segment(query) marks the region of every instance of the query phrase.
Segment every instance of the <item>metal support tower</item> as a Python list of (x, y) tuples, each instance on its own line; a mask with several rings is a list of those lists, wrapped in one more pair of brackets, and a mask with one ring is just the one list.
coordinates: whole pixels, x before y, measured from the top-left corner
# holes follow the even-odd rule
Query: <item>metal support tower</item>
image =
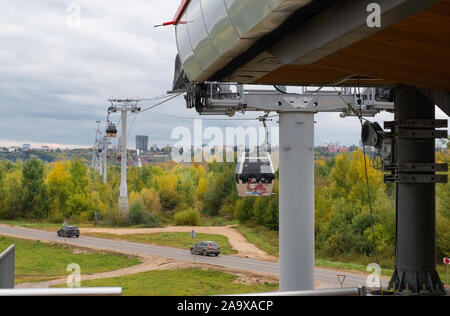
[(435, 138), (446, 137), (446, 131), (438, 131), (434, 129), (447, 126), (446, 120), (435, 120), (435, 104), (418, 89), (410, 86), (398, 86), (395, 102), (395, 122), (386, 123), (385, 126), (392, 129), (394, 147), (393, 176), (387, 177), (388, 181), (397, 183), (397, 203), (396, 207), (397, 225), (396, 250), (395, 272), (390, 283), (390, 288), (406, 294), (410, 293), (427, 295), (429, 294), (440, 295), (445, 293), (443, 286), (436, 269), (436, 182), (446, 182), (446, 176), (436, 175), (435, 171), (445, 171), (448, 166), (435, 163)]
[(141, 110), (138, 106), (138, 103), (142, 100), (130, 99), (126, 99), (122, 100), (118, 99), (110, 99), (109, 102), (111, 102), (112, 106), (110, 109), (111, 112), (121, 112), (121, 136), (120, 140), (121, 162), (121, 181), (119, 199), (118, 203), (119, 209), (120, 214), (124, 217), (128, 216), (129, 208), (129, 202), (127, 188), (127, 122), (128, 112), (137, 113)]
[(248, 111), (275, 112), (280, 114), (280, 170), (279, 210), (280, 230), (280, 291), (287, 291), (314, 290), (314, 114), (320, 112), (340, 112), (342, 117), (363, 115), (368, 116), (373, 116), (384, 110), (394, 111), (394, 104), (387, 99), (378, 96), (389, 94), (389, 89), (363, 89), (363, 103), (360, 110), (357, 102), (359, 98), (357, 89), (332, 87), (332, 90), (323, 89), (309, 90), (304, 88), (301, 94), (287, 93), (278, 87), (278, 91), (246, 90), (241, 85), (222, 83), (204, 83), (193, 85), (186, 95), (187, 107), (196, 109), (202, 115), (225, 115), (232, 116), (238, 112), (244, 113)]
[(100, 156), (102, 149), (102, 138), (100, 128), (101, 121), (96, 121), (97, 127), (96, 131), (96, 135), (93, 149), (92, 166), (92, 168), (101, 174), (102, 174), (102, 163), (101, 154)]
[(280, 131), (279, 135), (280, 149), (280, 161), (279, 172), (280, 176), (279, 189), (279, 210), (280, 247), (279, 251), (280, 263), (280, 291), (314, 290), (314, 266), (315, 262), (314, 241), (314, 112), (300, 112), (298, 113), (280, 113)]
[(107, 157), (109, 141), (108, 137), (105, 134), (103, 141), (104, 146), (103, 155), (103, 181), (106, 185), (107, 181), (107, 163), (108, 157)]

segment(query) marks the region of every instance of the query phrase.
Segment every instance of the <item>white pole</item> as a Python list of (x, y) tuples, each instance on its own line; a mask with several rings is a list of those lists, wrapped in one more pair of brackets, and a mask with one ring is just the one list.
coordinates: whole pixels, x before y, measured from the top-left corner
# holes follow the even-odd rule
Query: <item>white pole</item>
[(280, 113), (280, 185), (279, 192), (280, 256), (280, 291), (305, 291), (314, 289), (314, 194), (314, 113)]
[(98, 162), (98, 168), (100, 176), (104, 175), (103, 174), (103, 151), (102, 149), (102, 153), (99, 153)]
[(119, 210), (120, 214), (124, 217), (128, 215), (129, 202), (127, 192), (127, 142), (126, 144), (127, 136), (127, 110), (125, 106), (121, 111), (121, 144), (121, 180), (119, 202)]
[(103, 180), (106, 185), (107, 182), (107, 157), (108, 143), (108, 139), (106, 136), (104, 139), (105, 144), (104, 149), (104, 163)]

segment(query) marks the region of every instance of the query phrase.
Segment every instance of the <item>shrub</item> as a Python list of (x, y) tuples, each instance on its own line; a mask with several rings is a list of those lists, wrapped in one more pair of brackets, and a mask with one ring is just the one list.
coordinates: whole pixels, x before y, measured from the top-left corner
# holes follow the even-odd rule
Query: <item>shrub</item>
[(235, 217), (238, 219), (240, 223), (246, 223), (250, 221), (254, 218), (253, 208), (254, 206), (255, 198), (251, 197), (248, 197), (240, 199), (236, 204), (235, 215)]
[(179, 202), (179, 196), (177, 192), (176, 191), (165, 188), (161, 188), (159, 192), (160, 202), (162, 206), (165, 210), (172, 210), (176, 208)]
[(138, 200), (130, 207), (128, 219), (130, 225), (137, 225), (144, 224), (149, 221), (148, 220), (148, 216), (147, 214), (144, 206), (140, 200)]
[(198, 210), (190, 209), (176, 213), (175, 216), (175, 224), (178, 226), (184, 225), (193, 226), (198, 226), (200, 223), (200, 214)]

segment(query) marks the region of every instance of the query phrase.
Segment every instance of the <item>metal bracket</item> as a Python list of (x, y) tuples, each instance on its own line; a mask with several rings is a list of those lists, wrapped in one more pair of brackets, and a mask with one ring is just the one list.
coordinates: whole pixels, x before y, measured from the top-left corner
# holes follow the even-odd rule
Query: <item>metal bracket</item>
[(395, 172), (448, 172), (448, 164), (444, 163), (435, 164), (413, 163), (403, 163), (401, 164), (397, 164), (387, 165), (385, 166), (385, 170)]
[(303, 89), (303, 93), (286, 93), (279, 89), (277, 91), (269, 90), (246, 90), (242, 85), (234, 83), (214, 82), (205, 82), (192, 85), (186, 94), (185, 98), (188, 109), (194, 108), (202, 115), (226, 115), (231, 117), (238, 112), (244, 113), (248, 111), (285, 113), (294, 112), (305, 112), (309, 113), (328, 112), (340, 112), (342, 117), (351, 116), (374, 116), (383, 110), (390, 111), (394, 111), (394, 103), (377, 101), (376, 94), (376, 89), (370, 88), (363, 89), (362, 95), (359, 90), (348, 88), (341, 88), (340, 90), (335, 87), (331, 90), (320, 89), (314, 92)]
[(385, 122), (384, 124), (384, 128), (387, 129), (394, 129), (395, 127), (404, 128), (415, 128), (419, 129), (424, 128), (447, 128), (448, 126), (448, 121), (446, 120), (440, 120), (413, 119), (409, 120), (405, 120), (393, 121)]
[(402, 138), (421, 139), (436, 139), (447, 138), (448, 136), (448, 131), (446, 130), (435, 130), (415, 129), (402, 129), (395, 132), (387, 133), (387, 137), (393, 138), (398, 137)]
[(415, 174), (398, 174), (396, 175), (385, 175), (384, 180), (387, 183), (392, 183), (415, 184), (427, 184), (444, 183), (448, 183), (448, 175), (437, 175)]

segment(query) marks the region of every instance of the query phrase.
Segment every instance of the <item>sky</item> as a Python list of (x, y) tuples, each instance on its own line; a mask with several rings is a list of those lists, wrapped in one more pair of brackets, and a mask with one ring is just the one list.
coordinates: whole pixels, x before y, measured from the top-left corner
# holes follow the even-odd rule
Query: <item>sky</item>
[[(109, 98), (150, 98), (165, 94), (172, 86), (175, 58), (177, 51), (173, 27), (154, 28), (153, 26), (171, 20), (179, 5), (180, 0), (132, 0), (128, 1), (110, 0), (79, 0), (75, 2), (58, 0), (18, 0), (0, 2), (0, 94), (0, 146), (26, 143), (66, 147), (88, 147), (94, 142), (97, 119), (105, 123)], [(194, 124), (191, 120), (179, 120), (162, 115), (173, 115), (191, 118), (198, 117), (193, 110), (187, 110), (181, 96), (152, 111), (146, 112), (129, 121), (130, 131), (128, 137), (129, 147), (133, 147), (135, 134), (148, 135), (150, 144), (166, 145), (176, 143), (171, 138), (172, 131), (177, 127), (184, 126), (192, 129)], [(337, 113), (324, 113), (316, 115), (316, 145), (328, 142), (350, 145), (359, 144), (360, 126), (356, 118), (341, 119)], [(212, 125), (220, 127), (250, 126), (259, 127), (260, 123), (248, 121), (209, 121), (204, 123), (205, 128)], [(380, 122), (394, 118), (389, 114), (382, 114), (377, 118)], [(144, 108), (155, 103), (148, 102), (140, 104)], [(110, 118), (116, 123), (120, 118), (116, 115)], [(257, 117), (250, 113), (245, 117)], [(276, 120), (269, 125), (276, 126)], [(440, 112), (439, 116), (447, 117)]]

